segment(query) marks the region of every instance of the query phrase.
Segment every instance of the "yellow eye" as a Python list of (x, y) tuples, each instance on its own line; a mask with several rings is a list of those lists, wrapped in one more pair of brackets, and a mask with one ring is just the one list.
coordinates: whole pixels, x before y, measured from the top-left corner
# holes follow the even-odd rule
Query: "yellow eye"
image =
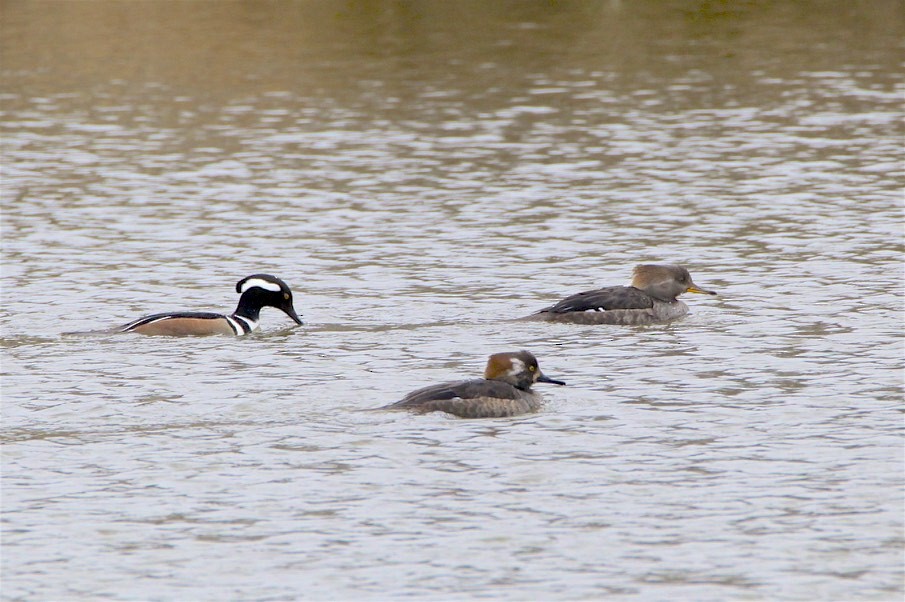
[(284, 293), (284, 295), (283, 295), (285, 300), (288, 300), (290, 297), (289, 293)]
[(529, 367), (529, 371), (533, 372), (536, 371), (536, 366), (532, 365), (530, 366)]

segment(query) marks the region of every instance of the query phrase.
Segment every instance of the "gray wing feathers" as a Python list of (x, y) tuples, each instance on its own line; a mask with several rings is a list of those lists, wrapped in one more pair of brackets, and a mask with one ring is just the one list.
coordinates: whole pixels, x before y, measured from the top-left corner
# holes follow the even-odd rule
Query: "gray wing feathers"
[(412, 408), (430, 402), (473, 399), (481, 397), (491, 397), (499, 399), (510, 399), (515, 400), (520, 397), (520, 392), (513, 386), (503, 382), (481, 379), (475, 379), (462, 381), (446, 383), (430, 386), (409, 393), (401, 400), (385, 407), (390, 408)]
[(583, 292), (572, 295), (549, 307), (542, 309), (538, 313), (548, 312), (555, 313), (635, 309), (648, 309), (653, 307), (653, 300), (641, 290), (633, 287), (615, 286)]

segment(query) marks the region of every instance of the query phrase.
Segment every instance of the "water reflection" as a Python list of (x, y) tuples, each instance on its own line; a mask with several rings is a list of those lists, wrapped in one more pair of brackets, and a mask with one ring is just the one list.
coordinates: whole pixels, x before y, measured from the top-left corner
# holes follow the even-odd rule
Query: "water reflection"
[[(3, 271), (3, 593), (13, 598), (133, 597), (358, 599), (476, 597), (567, 599), (603, 597), (894, 599), (901, 596), (902, 566), (900, 101), (896, 47), (902, 27), (900, 10), (890, 2), (748, 5), (702, 2), (421, 2), (123, 3), (3, 3)], [(549, 392), (544, 412), (511, 420), (483, 422), (357, 411), (385, 404), (416, 387), (478, 372), (490, 352), (528, 348), (570, 386)], [(692, 299), (692, 315), (674, 325), (615, 329), (509, 322), (571, 292), (626, 280), (634, 263), (680, 262), (722, 294), (717, 301)], [(143, 314), (174, 309), (230, 310), (236, 279), (259, 270), (286, 275), (307, 326), (286, 330), (266, 310), (260, 336), (170, 341), (135, 337), (60, 337), (61, 332), (118, 325)]]

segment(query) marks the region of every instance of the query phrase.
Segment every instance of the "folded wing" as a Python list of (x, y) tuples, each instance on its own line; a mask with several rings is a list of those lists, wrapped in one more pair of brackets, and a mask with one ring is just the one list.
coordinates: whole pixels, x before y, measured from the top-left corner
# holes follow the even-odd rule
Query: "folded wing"
[(480, 397), (490, 397), (500, 399), (519, 399), (520, 395), (516, 388), (505, 382), (481, 379), (475, 379), (441, 384), (426, 387), (412, 392), (401, 400), (385, 407), (390, 408), (413, 408), (436, 401), (451, 400), (461, 400), (476, 399)]
[(558, 313), (636, 309), (647, 309), (653, 307), (653, 300), (642, 291), (634, 287), (614, 286), (574, 294), (549, 307), (542, 309), (537, 313)]
[(225, 318), (222, 314), (207, 312), (178, 312), (178, 314), (170, 313), (163, 313), (146, 316), (138, 319), (123, 326), (118, 329), (122, 332), (126, 332), (145, 325), (162, 320), (176, 317), (203, 320), (208, 319), (212, 320)]

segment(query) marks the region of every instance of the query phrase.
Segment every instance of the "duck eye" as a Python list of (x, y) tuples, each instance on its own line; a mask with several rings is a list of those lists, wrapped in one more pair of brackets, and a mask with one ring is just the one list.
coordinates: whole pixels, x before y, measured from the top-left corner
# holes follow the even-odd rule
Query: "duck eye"
[(285, 300), (289, 300), (290, 298), (290, 297), (289, 293), (284, 293), (283, 296)]
[(530, 366), (529, 367), (529, 371), (533, 372), (536, 371), (536, 366), (532, 365)]

